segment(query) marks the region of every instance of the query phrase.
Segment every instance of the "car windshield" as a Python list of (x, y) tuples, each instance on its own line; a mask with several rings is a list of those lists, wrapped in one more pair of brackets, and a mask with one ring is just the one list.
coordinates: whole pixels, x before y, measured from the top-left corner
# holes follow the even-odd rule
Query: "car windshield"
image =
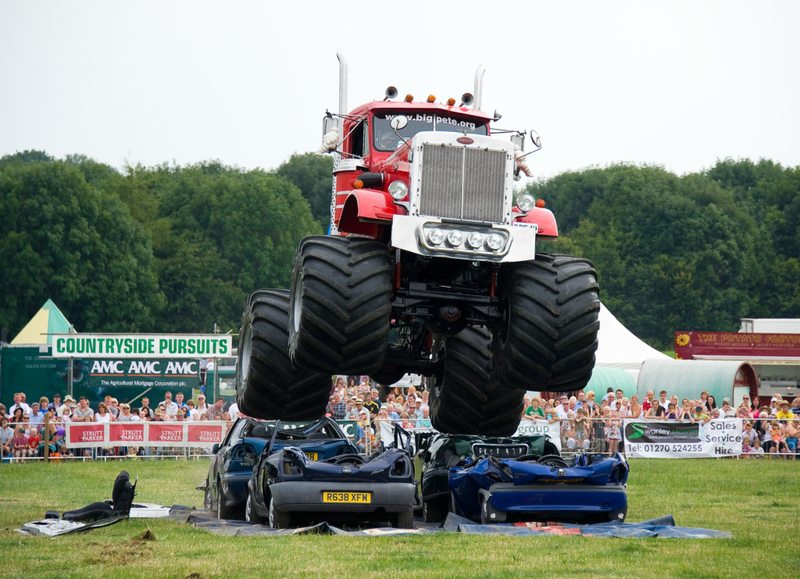
[[(408, 123), (404, 128), (398, 131), (402, 137), (409, 140), (418, 133), (424, 131), (441, 131), (467, 133), (483, 135), (487, 135), (487, 126), (485, 122), (481, 124), (472, 119), (461, 119), (433, 113), (414, 113), (406, 115)], [(375, 115), (373, 122), (373, 147), (379, 151), (393, 151), (402, 144), (402, 140), (397, 135), (390, 125), (391, 120), (399, 115), (389, 113), (385, 114)]]

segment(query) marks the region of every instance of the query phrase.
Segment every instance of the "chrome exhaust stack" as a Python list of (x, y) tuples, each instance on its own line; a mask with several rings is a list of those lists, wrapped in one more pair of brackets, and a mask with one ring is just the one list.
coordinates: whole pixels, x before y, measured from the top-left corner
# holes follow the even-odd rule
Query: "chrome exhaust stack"
[(474, 86), (474, 99), (473, 110), (481, 110), (482, 102), (482, 90), (483, 76), (485, 72), (485, 65), (480, 64), (476, 71), (475, 75)]
[(347, 104), (347, 91), (348, 87), (347, 72), (347, 62), (345, 56), (341, 51), (337, 51), (337, 57), (339, 61), (339, 115), (345, 115), (348, 113)]

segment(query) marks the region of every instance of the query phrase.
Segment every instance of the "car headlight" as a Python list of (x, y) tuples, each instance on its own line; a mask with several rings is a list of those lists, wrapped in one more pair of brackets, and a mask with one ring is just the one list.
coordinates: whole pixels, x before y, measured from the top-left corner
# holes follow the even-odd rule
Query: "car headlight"
[(408, 189), (405, 183), (401, 181), (394, 181), (389, 185), (388, 190), (391, 196), (396, 200), (401, 200), (407, 196)]
[(453, 246), (456, 247), (461, 245), (463, 241), (463, 234), (459, 231), (453, 230), (448, 233), (447, 238), (448, 242)]
[(528, 193), (521, 193), (517, 198), (516, 202), (517, 206), (521, 211), (526, 212), (532, 210), (535, 206), (535, 200), (534, 196)]
[(489, 236), (487, 240), (487, 246), (494, 251), (498, 250), (502, 247), (504, 243), (504, 239), (500, 234), (494, 233)]
[(428, 241), (434, 245), (440, 245), (444, 240), (444, 233), (439, 229), (434, 229), (428, 232)]
[(473, 232), (468, 235), (467, 241), (468, 245), (474, 249), (477, 249), (481, 247), (483, 243), (483, 239), (484, 239), (482, 234), (477, 232)]

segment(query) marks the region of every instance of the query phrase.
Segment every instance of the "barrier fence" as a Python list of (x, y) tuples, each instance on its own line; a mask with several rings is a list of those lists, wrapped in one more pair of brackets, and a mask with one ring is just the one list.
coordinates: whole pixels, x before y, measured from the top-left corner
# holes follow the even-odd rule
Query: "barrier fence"
[[(753, 440), (761, 434), (755, 428), (745, 429), (745, 423), (758, 423), (759, 419), (730, 418), (696, 422), (675, 420), (625, 419), (615, 421), (599, 418), (586, 418), (582, 429), (577, 427), (574, 420), (533, 419), (525, 417), (520, 422), (514, 436), (547, 435), (563, 455), (584, 452), (621, 452), (630, 458), (712, 458), (759, 455), (743, 444), (745, 439)], [(120, 449), (136, 448), (138, 457), (178, 457), (197, 458), (210, 455), (214, 445), (222, 442), (233, 422), (203, 420), (174, 422), (97, 422), (49, 423), (52, 434), (49, 449), (70, 449), (77, 459), (124, 457)], [(370, 425), (354, 420), (337, 421), (347, 437), (357, 445), (362, 453), (369, 454), (394, 439), (394, 425), (399, 424), (411, 432), (435, 432), (428, 419), (376, 419)], [(766, 440), (762, 449), (765, 454), (794, 454), (798, 446), (797, 437), (785, 437), (780, 441)], [(44, 445), (40, 440), (34, 456), (11, 457), (3, 456), (4, 460), (16, 460), (45, 458)], [(794, 423), (800, 432), (800, 419), (783, 419), (784, 423)], [(285, 429), (313, 422), (284, 423)], [(57, 452), (57, 459), (69, 459), (61, 452)], [(26, 424), (30, 428), (44, 426), (40, 424)], [(83, 456), (86, 449), (92, 450), (89, 456)], [(773, 424), (774, 419), (761, 419)], [(106, 449), (114, 449), (113, 454), (107, 453)]]

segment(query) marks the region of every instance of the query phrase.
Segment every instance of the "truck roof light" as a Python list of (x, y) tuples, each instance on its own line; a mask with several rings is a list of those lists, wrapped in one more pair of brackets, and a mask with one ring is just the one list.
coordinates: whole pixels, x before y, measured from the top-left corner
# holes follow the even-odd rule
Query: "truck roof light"
[(451, 97), (447, 100), (447, 104), (448, 106), (452, 106), (455, 105), (456, 101), (455, 99)]
[(431, 94), (427, 97), (427, 102), (429, 103), (433, 103), (437, 100), (436, 99), (435, 95)]
[(537, 207), (545, 207), (545, 200), (541, 199), (537, 199), (536, 204)]
[(404, 99), (405, 102), (412, 102), (413, 100), (413, 95), (409, 94), (407, 94)]

